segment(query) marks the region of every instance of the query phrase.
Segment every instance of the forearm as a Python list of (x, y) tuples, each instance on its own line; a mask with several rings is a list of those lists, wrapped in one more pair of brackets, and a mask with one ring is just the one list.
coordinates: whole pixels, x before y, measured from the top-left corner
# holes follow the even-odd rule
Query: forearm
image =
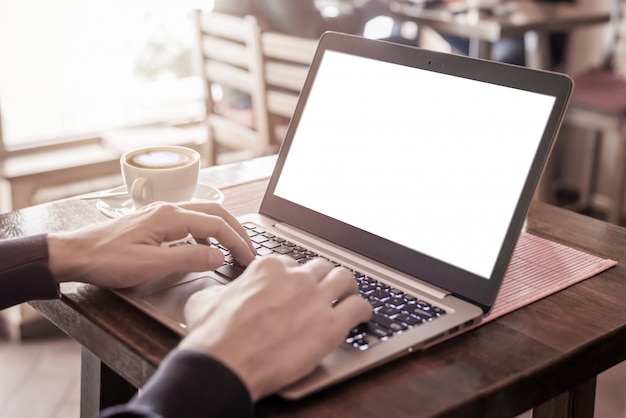
[(48, 262), (49, 258), (47, 236), (44, 234), (20, 238), (0, 240), (0, 309), (31, 300), (58, 298), (60, 294), (58, 285), (49, 268)]
[(149, 382), (142, 389), (142, 393), (127, 404), (105, 410), (101, 413), (101, 418), (110, 418), (128, 416), (149, 418), (190, 417), (253, 417), (254, 408), (244, 384), (235, 374), (220, 362), (205, 354), (191, 350), (179, 349), (168, 355)]

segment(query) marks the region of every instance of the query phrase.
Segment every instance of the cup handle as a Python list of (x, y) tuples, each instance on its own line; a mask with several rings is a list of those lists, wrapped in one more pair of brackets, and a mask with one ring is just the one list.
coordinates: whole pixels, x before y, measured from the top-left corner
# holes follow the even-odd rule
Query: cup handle
[(149, 179), (145, 177), (137, 177), (133, 183), (131, 189), (131, 196), (132, 200), (138, 203), (143, 206), (151, 202), (152, 200), (152, 190), (150, 184)]

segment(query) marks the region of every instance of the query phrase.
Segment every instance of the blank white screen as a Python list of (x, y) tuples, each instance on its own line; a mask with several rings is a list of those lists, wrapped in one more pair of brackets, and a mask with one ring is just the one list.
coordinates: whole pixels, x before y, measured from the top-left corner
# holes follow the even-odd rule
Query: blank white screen
[(335, 52), (326, 51), (296, 131), (275, 192), (280, 197), (489, 279), (536, 151), (555, 101), (554, 97)]

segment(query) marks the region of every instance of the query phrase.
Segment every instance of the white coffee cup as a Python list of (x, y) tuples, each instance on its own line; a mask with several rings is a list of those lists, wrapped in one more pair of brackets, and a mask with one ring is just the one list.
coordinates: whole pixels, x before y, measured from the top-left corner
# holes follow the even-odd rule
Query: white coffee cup
[(177, 146), (153, 146), (126, 152), (120, 160), (122, 175), (129, 195), (137, 207), (141, 207), (156, 201), (176, 202), (192, 200), (198, 180), (201, 156), (198, 152), (189, 148)]

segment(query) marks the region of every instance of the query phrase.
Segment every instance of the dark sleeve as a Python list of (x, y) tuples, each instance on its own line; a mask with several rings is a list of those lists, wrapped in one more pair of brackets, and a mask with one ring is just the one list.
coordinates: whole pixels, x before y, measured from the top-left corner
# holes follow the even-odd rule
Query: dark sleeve
[(172, 417), (199, 418), (213, 417), (218, 418), (245, 418), (254, 416), (254, 408), (245, 385), (241, 381), (234, 373), (220, 362), (205, 354), (190, 350), (175, 350), (166, 357), (156, 372), (141, 391), (140, 395), (134, 398), (127, 404), (106, 409), (101, 413), (100, 418), (140, 417), (147, 418), (168, 418)]
[(44, 299), (54, 299), (60, 296), (58, 284), (54, 278), (48, 264), (48, 246), (47, 235), (42, 234), (26, 237), (0, 240), (0, 309), (31, 300)]

